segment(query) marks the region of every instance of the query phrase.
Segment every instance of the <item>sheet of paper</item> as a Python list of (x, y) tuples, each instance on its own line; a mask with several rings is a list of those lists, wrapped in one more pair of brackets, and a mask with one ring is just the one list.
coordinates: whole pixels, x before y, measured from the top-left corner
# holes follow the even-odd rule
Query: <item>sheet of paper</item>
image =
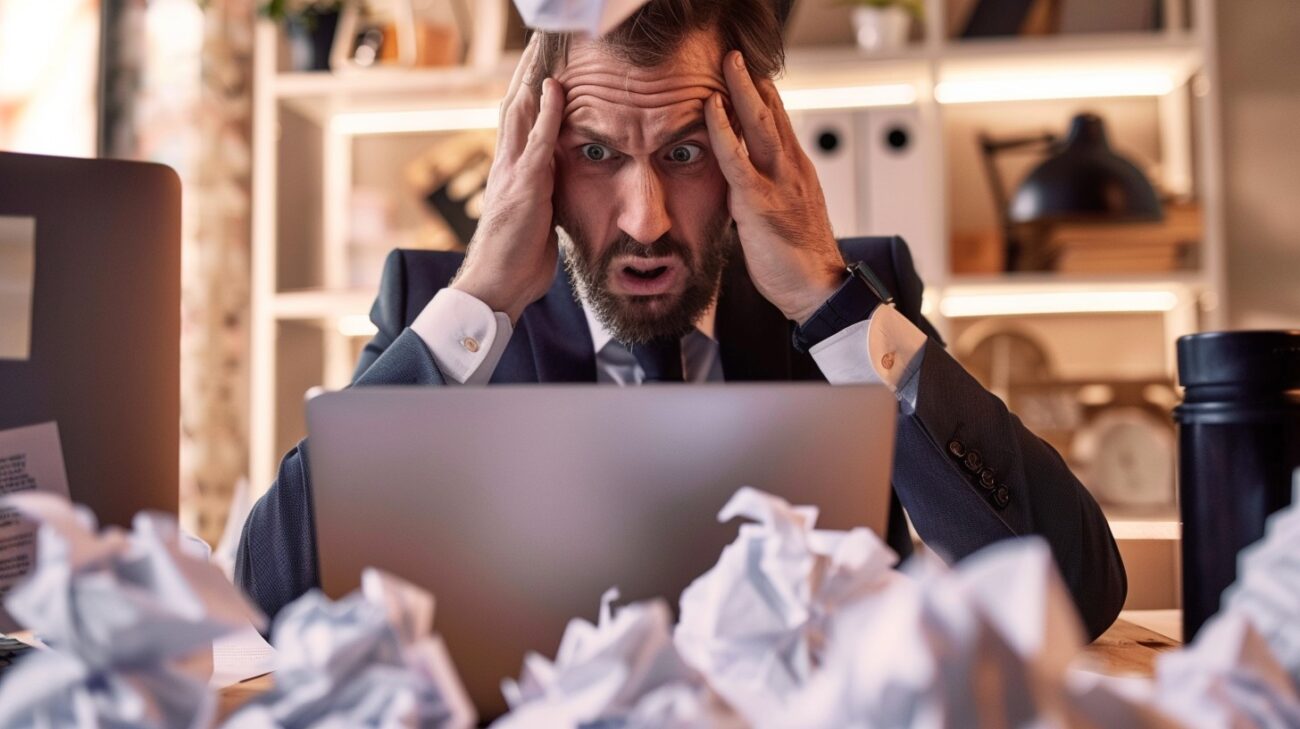
[(213, 644), (213, 673), (209, 683), (212, 688), (219, 689), (274, 671), (276, 666), (276, 651), (250, 623), (243, 628), (216, 639)]
[(527, 26), (534, 29), (555, 32), (584, 32), (594, 36), (602, 35), (615, 27), (644, 4), (647, 0), (514, 0), (522, 18)]
[(0, 360), (27, 360), (30, 356), (35, 263), (35, 217), (0, 216)]
[[(22, 428), (0, 431), (0, 496), (25, 491), (45, 491), (69, 498), (69, 492), (57, 424), (51, 422)], [(3, 599), (12, 587), (28, 574), (34, 562), (36, 526), (22, 519), (15, 509), (0, 506), (0, 633), (11, 632), (20, 628), (3, 608)]]

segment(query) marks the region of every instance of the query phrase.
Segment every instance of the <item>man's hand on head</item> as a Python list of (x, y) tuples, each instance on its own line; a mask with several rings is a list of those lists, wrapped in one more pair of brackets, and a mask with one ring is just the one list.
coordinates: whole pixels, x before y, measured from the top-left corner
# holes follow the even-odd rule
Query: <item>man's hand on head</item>
[(563, 91), (554, 79), (544, 79), (539, 97), (532, 79), (537, 43), (533, 41), (525, 50), (503, 100), (495, 155), (486, 184), (483, 211), (466, 259), (450, 287), (469, 293), (517, 323), (523, 309), (543, 296), (553, 283), (558, 256), (557, 239), (552, 218), (555, 168), (554, 151), (563, 113)]
[(836, 290), (845, 280), (844, 262), (831, 229), (822, 191), (813, 164), (802, 150), (773, 81), (765, 78), (755, 83), (745, 67), (741, 52), (733, 51), (724, 56), (723, 71), (740, 135), (733, 128), (721, 93), (706, 101), (705, 117), (714, 154), (729, 185), (728, 207), (735, 221), (749, 272), (757, 289), (789, 319), (802, 325)]

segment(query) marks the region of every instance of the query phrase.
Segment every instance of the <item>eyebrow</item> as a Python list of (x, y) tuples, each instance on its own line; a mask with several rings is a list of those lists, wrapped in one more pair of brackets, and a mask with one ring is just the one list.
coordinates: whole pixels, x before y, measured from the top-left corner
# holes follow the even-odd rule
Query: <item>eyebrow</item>
[[(687, 124), (668, 135), (667, 139), (657, 147), (668, 146), (691, 136), (707, 128), (706, 120), (701, 118)], [(611, 137), (585, 125), (571, 123), (570, 128), (572, 132), (589, 139), (596, 143), (615, 148), (619, 147), (619, 143)]]

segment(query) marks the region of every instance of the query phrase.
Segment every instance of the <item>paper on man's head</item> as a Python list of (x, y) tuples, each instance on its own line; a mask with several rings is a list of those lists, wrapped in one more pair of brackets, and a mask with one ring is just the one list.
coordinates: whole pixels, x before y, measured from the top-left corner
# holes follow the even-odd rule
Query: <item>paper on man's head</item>
[(582, 32), (594, 37), (602, 35), (615, 27), (648, 1), (646, 0), (515, 0), (515, 4), (526, 26), (538, 30), (554, 32)]

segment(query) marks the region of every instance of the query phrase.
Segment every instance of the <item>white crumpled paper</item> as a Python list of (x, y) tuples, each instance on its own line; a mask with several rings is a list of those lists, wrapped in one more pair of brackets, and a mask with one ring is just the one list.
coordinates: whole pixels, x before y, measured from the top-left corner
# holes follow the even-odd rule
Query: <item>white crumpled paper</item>
[(272, 637), (277, 656), (274, 689), (241, 708), (223, 726), (227, 729), (294, 729), (310, 727), (363, 727), (450, 729), (473, 726), (478, 718), (440, 637), (432, 633), (434, 598), (428, 592), (377, 569), (364, 570), (361, 590), (333, 603), (320, 591), (311, 591), (284, 608), (276, 619)]
[(1300, 468), (1294, 474), (1291, 505), (1274, 513), (1268, 519), (1264, 537), (1241, 552), (1238, 562), (1237, 580), (1223, 595), (1224, 612), (1241, 615), (1249, 619), (1271, 649), (1275, 657), (1289, 674), (1293, 684), (1300, 687)]
[(783, 710), (755, 723), (764, 726), (780, 726), (796, 721), (800, 727), (977, 727), (1064, 726), (1061, 687), (1067, 665), (1082, 644), (1082, 631), (1046, 544), (1037, 538), (998, 543), (969, 558), (953, 571), (929, 555), (919, 555), (906, 565), (906, 577), (838, 614), (831, 623), (825, 658), (819, 671)]
[(778, 704), (805, 683), (822, 661), (828, 621), (844, 608), (895, 583), (900, 577), (892, 568), (898, 556), (866, 527), (845, 532), (814, 529), (818, 509), (805, 506), (794, 507), (778, 497), (744, 486), (723, 507), (718, 518), (722, 523), (740, 515), (758, 523), (741, 525), (736, 539), (725, 548), (716, 565), (689, 585), (680, 598), (680, 619), (673, 638), (683, 657), (707, 677), (718, 692), (747, 714), (768, 715), (768, 703)]
[(1258, 727), (1295, 729), (1300, 726), (1300, 471), (1296, 472), (1291, 505), (1269, 517), (1264, 538), (1240, 552), (1236, 582), (1224, 592), (1222, 611), (1205, 624), (1189, 647), (1159, 657), (1152, 703), (1184, 727), (1197, 729), (1219, 727)]
[(534, 653), (526, 656), (520, 681), (504, 681), (503, 691), (512, 711), (493, 725), (493, 729), (532, 729), (597, 726), (624, 729), (646, 729), (668, 727), (679, 729), (724, 729), (746, 725), (705, 683), (703, 677), (683, 662), (672, 643), (670, 610), (661, 599), (624, 606), (615, 613), (610, 606), (618, 591), (610, 590), (602, 597), (598, 624), (574, 618), (566, 628), (554, 663)]
[(643, 5), (648, 0), (513, 0), (526, 26), (538, 30), (554, 32), (581, 32), (594, 36), (602, 35), (615, 27)]
[(213, 640), (231, 630), (263, 619), (216, 567), (208, 562), (205, 545), (182, 536), (173, 517), (145, 511), (135, 517), (131, 533), (111, 526), (98, 534), (92, 512), (49, 494), (27, 493), (8, 496), (5, 502), (39, 523), (36, 567), (26, 581), (7, 596), (6, 608), (52, 650), (32, 652), (0, 680), (0, 727), (156, 727), (169, 729), (209, 727), (215, 709), (215, 696), (207, 685)]

